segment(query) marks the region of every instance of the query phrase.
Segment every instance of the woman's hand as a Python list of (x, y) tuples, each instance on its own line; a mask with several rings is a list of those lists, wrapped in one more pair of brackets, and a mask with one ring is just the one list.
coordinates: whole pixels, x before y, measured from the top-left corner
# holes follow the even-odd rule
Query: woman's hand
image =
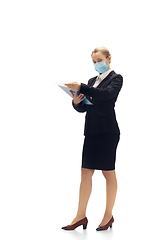
[(76, 82), (72, 82), (64, 85), (68, 86), (67, 87), (74, 91), (79, 91), (80, 89), (81, 84)]
[(84, 94), (77, 95), (77, 90), (74, 95), (72, 91), (70, 91), (72, 95), (73, 99), (73, 102), (76, 106), (78, 104), (86, 98), (84, 95)]

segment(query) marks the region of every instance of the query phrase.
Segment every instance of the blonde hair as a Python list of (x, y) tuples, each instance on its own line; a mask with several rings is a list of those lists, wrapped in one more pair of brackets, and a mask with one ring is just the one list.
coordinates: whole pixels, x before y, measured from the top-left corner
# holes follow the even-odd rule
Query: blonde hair
[(110, 54), (109, 50), (105, 47), (99, 47), (95, 48), (92, 52), (91, 57), (93, 53), (102, 52), (103, 55), (107, 58), (112, 55)]

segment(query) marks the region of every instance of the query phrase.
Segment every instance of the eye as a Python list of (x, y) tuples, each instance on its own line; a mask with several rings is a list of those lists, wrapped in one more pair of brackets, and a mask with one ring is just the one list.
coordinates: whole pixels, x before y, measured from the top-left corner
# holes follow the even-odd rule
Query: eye
[(98, 59), (98, 62), (101, 62), (102, 60), (103, 59)]

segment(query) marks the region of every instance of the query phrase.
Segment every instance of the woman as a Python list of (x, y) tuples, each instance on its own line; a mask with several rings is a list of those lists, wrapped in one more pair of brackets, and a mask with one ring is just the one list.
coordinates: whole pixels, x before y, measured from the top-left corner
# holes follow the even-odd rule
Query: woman
[[(88, 81), (88, 85), (82, 83), (80, 84), (76, 82), (65, 84), (65, 85), (76, 93), (72, 93), (73, 99), (72, 103), (75, 110), (79, 112), (86, 112), (86, 116), (84, 133), (85, 137), (82, 156), (81, 180), (79, 196), (79, 202), (77, 214), (75, 218), (70, 225), (61, 228), (65, 230), (73, 230), (79, 226), (83, 225), (83, 229), (86, 229), (88, 222), (86, 215), (86, 210), (92, 187), (92, 177), (95, 170), (101, 170), (106, 180), (106, 209), (102, 221), (96, 230), (99, 231), (106, 230), (111, 227), (114, 220), (112, 213), (115, 201), (117, 190), (117, 183), (115, 171), (116, 150), (120, 136), (120, 132), (116, 118), (114, 107), (123, 83), (123, 79), (121, 75), (115, 73), (110, 67), (111, 55), (107, 48), (103, 47), (98, 47), (91, 54), (95, 69), (100, 75), (92, 78)], [(88, 105), (81, 103), (85, 96), (94, 104), (92, 105)], [(77, 96), (77, 90), (81, 94)]]

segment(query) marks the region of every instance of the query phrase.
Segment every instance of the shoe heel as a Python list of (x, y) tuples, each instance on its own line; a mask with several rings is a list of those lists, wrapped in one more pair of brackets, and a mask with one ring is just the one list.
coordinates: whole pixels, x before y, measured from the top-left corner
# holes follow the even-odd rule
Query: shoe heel
[(112, 228), (112, 224), (111, 223), (110, 228)]
[(87, 224), (84, 224), (83, 227), (84, 231), (87, 227)]

